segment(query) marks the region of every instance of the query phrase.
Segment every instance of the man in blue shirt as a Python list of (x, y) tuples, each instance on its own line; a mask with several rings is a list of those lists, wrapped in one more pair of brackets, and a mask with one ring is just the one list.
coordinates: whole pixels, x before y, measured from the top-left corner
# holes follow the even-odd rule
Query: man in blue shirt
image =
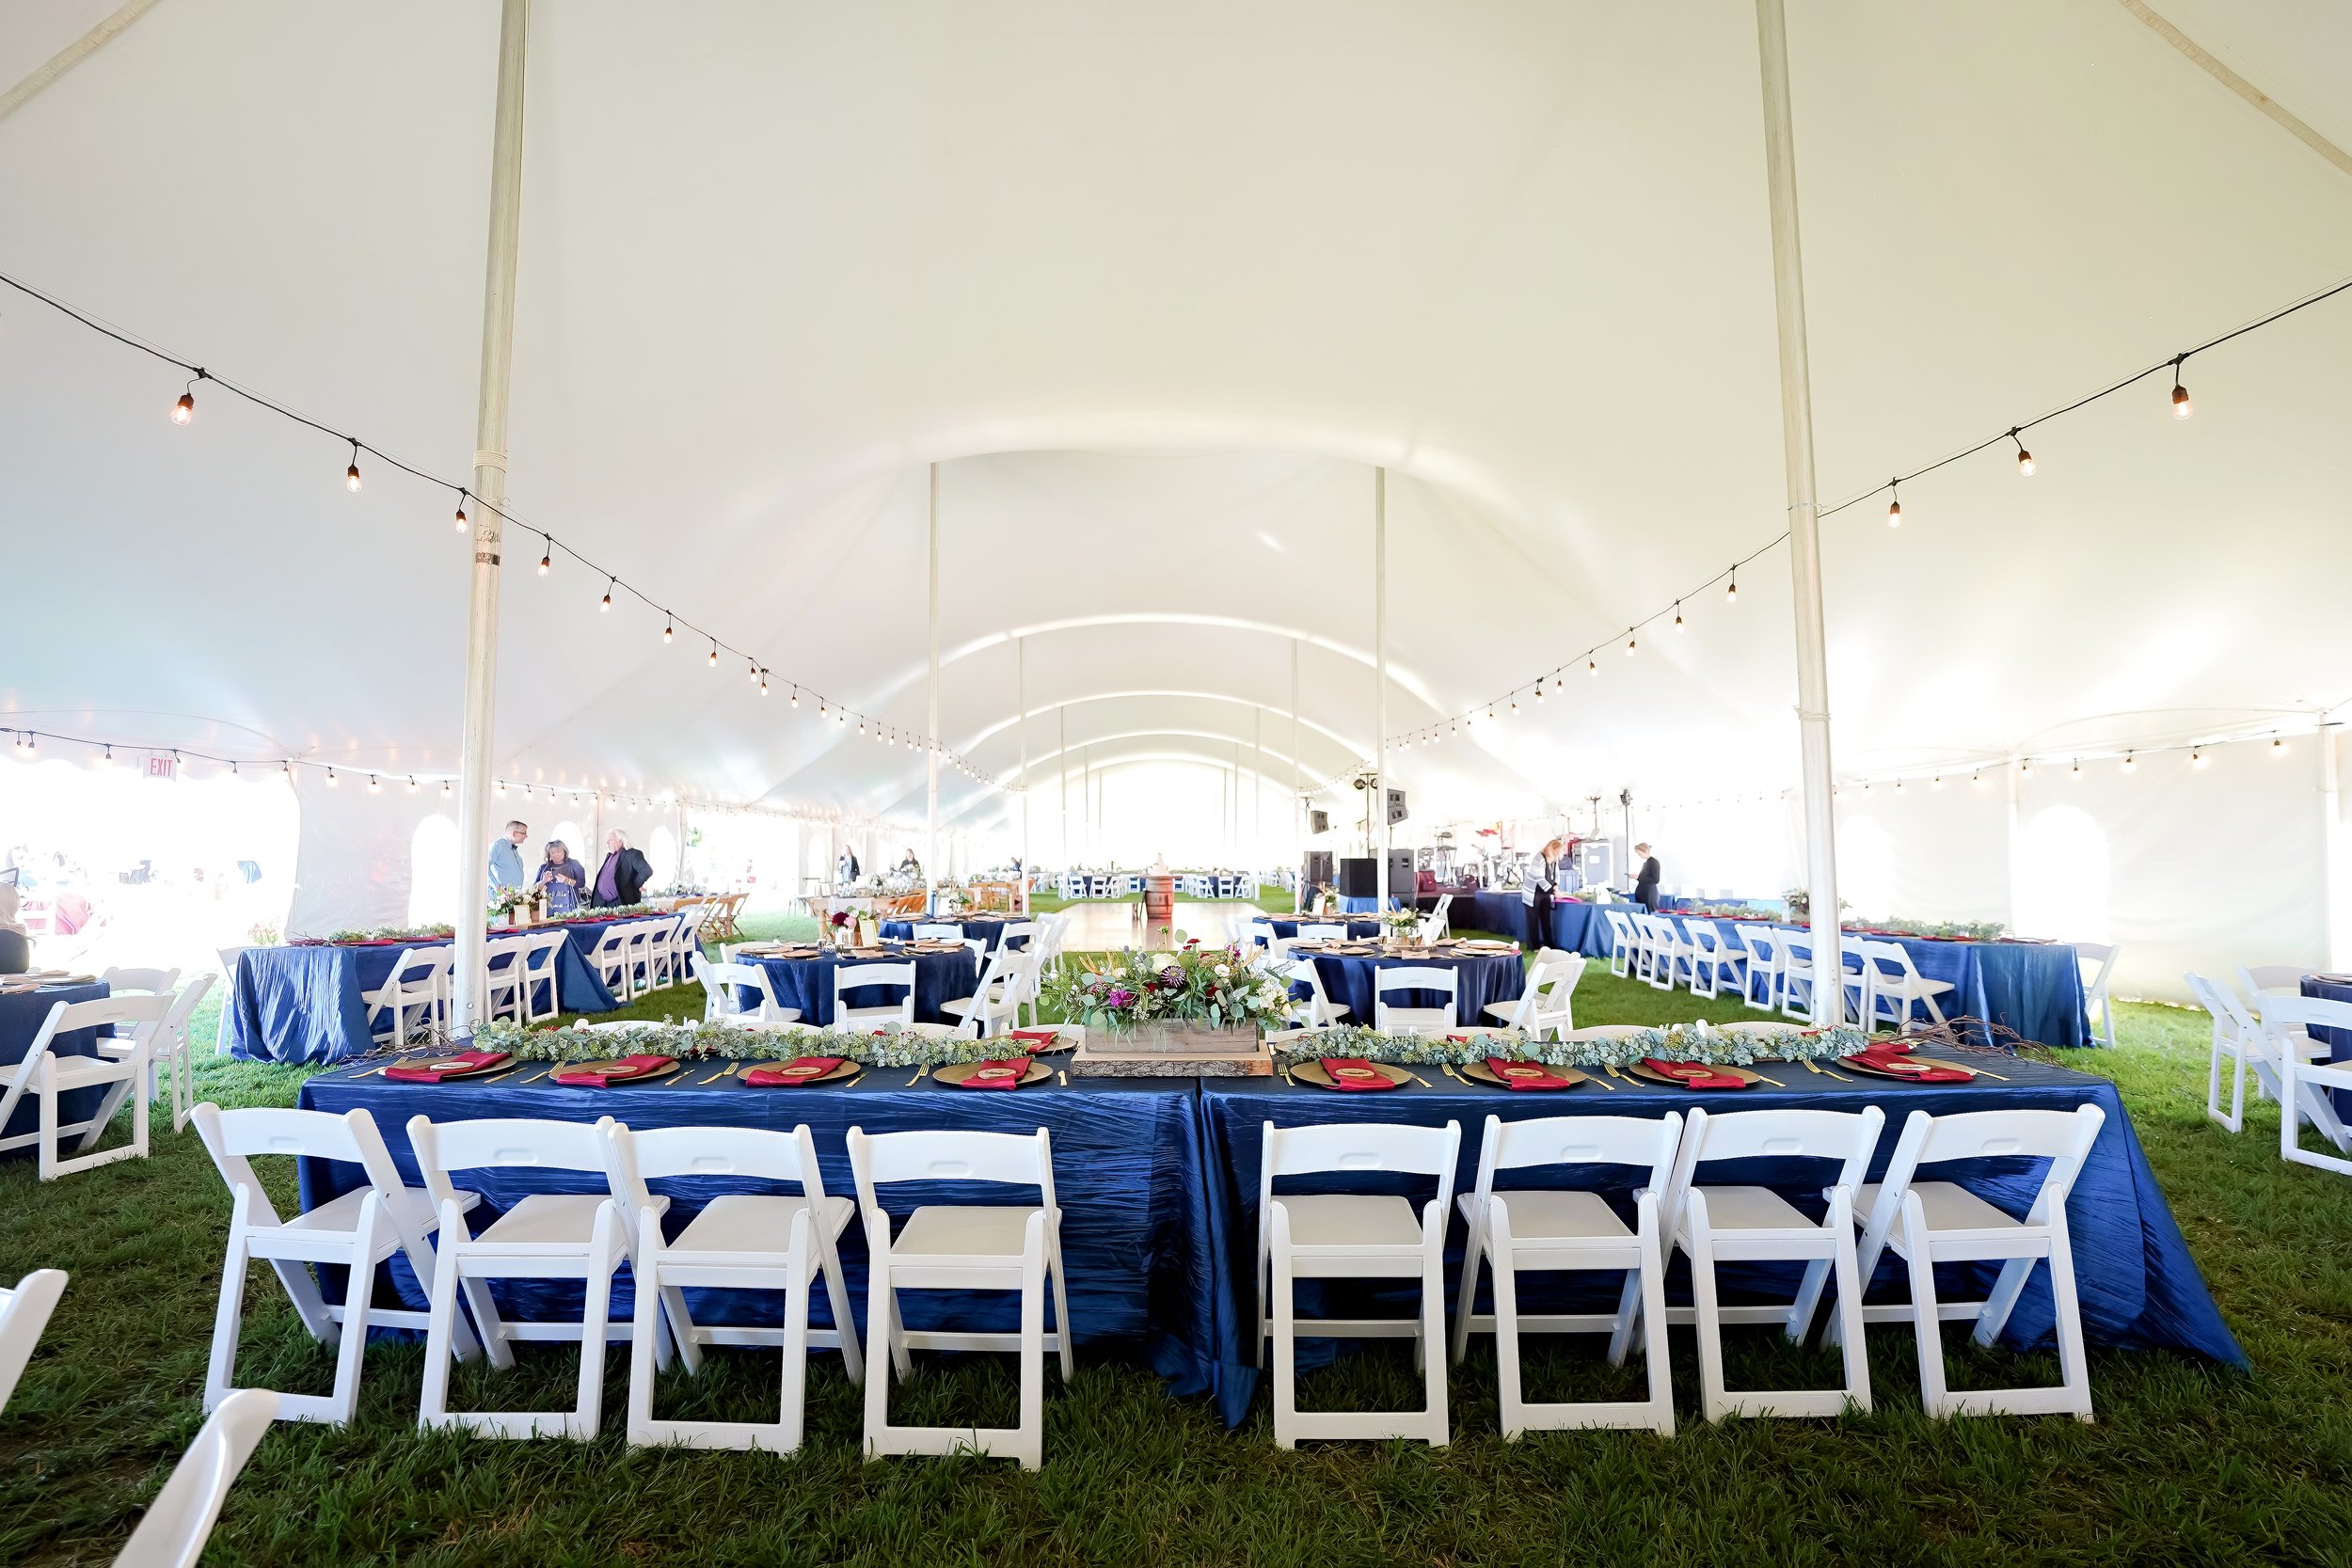
[(489, 855), (489, 879), (493, 888), (522, 888), (528, 885), (520, 847), (529, 838), (528, 825), (518, 819), (508, 822), (505, 835), (492, 843)]

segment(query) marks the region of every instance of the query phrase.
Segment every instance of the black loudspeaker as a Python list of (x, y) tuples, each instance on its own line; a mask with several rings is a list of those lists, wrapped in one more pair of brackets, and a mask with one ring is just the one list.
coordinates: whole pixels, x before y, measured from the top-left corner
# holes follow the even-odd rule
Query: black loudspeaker
[(1329, 832), (1329, 816), (1326, 810), (1311, 810), (1308, 815), (1310, 835), (1321, 835)]
[(1414, 895), (1417, 892), (1413, 851), (1409, 849), (1391, 849), (1388, 855), (1388, 893), (1391, 895)]
[(1402, 789), (1391, 788), (1386, 791), (1388, 824), (1392, 827), (1400, 824), (1406, 820), (1408, 814), (1406, 792)]
[(1339, 862), (1339, 892), (1343, 897), (1374, 897), (1378, 895), (1376, 863), (1372, 858), (1348, 857)]
[(1334, 854), (1328, 850), (1307, 850), (1304, 856), (1304, 878), (1309, 888), (1327, 887), (1334, 880)]

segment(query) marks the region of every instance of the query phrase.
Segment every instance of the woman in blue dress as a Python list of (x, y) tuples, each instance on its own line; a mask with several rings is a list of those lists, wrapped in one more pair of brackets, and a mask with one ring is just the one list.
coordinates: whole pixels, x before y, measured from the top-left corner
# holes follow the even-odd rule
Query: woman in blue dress
[(561, 840), (550, 840), (545, 847), (545, 860), (538, 869), (534, 886), (545, 893), (549, 916), (569, 914), (577, 911), (587, 876), (583, 866), (570, 857), (567, 847)]

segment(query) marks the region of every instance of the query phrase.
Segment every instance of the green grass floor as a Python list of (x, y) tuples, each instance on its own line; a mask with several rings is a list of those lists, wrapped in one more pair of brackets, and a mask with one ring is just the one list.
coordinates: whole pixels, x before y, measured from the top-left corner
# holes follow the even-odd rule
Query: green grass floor
[[(629, 1449), (619, 1435), (627, 1356), (608, 1359), (605, 1435), (594, 1443), (486, 1441), (416, 1433), (419, 1347), (372, 1347), (356, 1425), (274, 1429), (231, 1493), (207, 1561), (258, 1564), (977, 1563), (1521, 1564), (2352, 1562), (2352, 1184), (2277, 1159), (2275, 1110), (2264, 1105), (2235, 1138), (2202, 1117), (2205, 1018), (2175, 1008), (2122, 1006), (2123, 1047), (2067, 1059), (2115, 1080), (2191, 1247), (2254, 1369), (2241, 1373), (2159, 1354), (2094, 1353), (2095, 1425), (2044, 1418), (1930, 1422), (1919, 1410), (1910, 1329), (1883, 1327), (1870, 1335), (1875, 1412), (1837, 1420), (1699, 1422), (1689, 1334), (1672, 1351), (1682, 1430), (1673, 1440), (1616, 1432), (1499, 1438), (1491, 1349), (1478, 1346), (1452, 1382), (1453, 1445), (1328, 1444), (1276, 1450), (1263, 1396), (1242, 1429), (1228, 1433), (1205, 1402), (1172, 1400), (1148, 1371), (1084, 1360), (1068, 1388), (1048, 1377), (1045, 1468), (1033, 1475), (984, 1459), (861, 1461), (859, 1396), (827, 1354), (812, 1365), (807, 1444), (796, 1458)], [(172, 1135), (164, 1120), (151, 1156), (40, 1187), (27, 1160), (0, 1165), (0, 1276), (52, 1265), (74, 1276), (41, 1348), (0, 1421), (0, 1563), (106, 1563), (196, 1430), (229, 1200), (193, 1134)], [(914, 1421), (1010, 1422), (1015, 1393), (1008, 1357), (927, 1359), (893, 1404)], [(303, 1336), (269, 1274), (251, 1273), (240, 1379), (302, 1392), (327, 1387), (330, 1358)], [(728, 1350), (699, 1379), (664, 1382), (662, 1409), (744, 1419), (774, 1410), (775, 1353)], [(1366, 1408), (1414, 1402), (1419, 1386), (1401, 1343), (1357, 1354), (1302, 1379), (1302, 1403)], [(1626, 1398), (1639, 1365), (1613, 1373), (1583, 1337), (1537, 1342), (1529, 1356), (1531, 1398)], [(1577, 996), (1580, 1023), (1737, 1016), (1739, 1008), (1614, 981), (1595, 965)], [(505, 1407), (567, 1405), (576, 1352), (536, 1345), (512, 1374), (463, 1374), (457, 1395)], [(1733, 1382), (1835, 1377), (1834, 1358), (1788, 1351), (1761, 1329), (1731, 1331)], [(303, 1071), (207, 1059), (200, 1092), (227, 1105), (291, 1102)], [(1955, 1386), (2056, 1376), (2053, 1359), (1985, 1356), (1949, 1333)], [(683, 991), (630, 1009), (646, 1017), (700, 1012)]]

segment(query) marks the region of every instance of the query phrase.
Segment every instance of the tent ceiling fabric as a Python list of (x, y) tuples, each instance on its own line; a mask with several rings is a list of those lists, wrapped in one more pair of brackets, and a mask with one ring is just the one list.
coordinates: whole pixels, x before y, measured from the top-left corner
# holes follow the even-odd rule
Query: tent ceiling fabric
[[(873, 814), (920, 812), (922, 760), (787, 707), (794, 679), (903, 730), (923, 724), (923, 465), (942, 462), (943, 738), (998, 779), (1017, 771), (1013, 636), (1026, 634), (1032, 764), (1059, 746), (1231, 765), (1235, 742), (1288, 756), (1291, 646), (1302, 639), (1298, 769), (1321, 779), (1371, 749), (1370, 464), (1391, 466), (1392, 730), (1417, 728), (1610, 639), (1781, 530), (1779, 424), (1752, 7), (1502, 4), (648, 6), (570, 0), (537, 8), (532, 39), (510, 455), (515, 509), (771, 665), (770, 699), (639, 606), (596, 613), (602, 582), (568, 568), (539, 581), (535, 535), (509, 531), (498, 730), (502, 772)], [(1820, 474), (1833, 502), (2352, 273), (2352, 183), (2106, 0), (1910, 7), (1823, 0), (1790, 18)], [(497, 8), (166, 1), (0, 123), (0, 267), (437, 473), (469, 467)], [(1841, 767), (2132, 739), (2339, 703), (2352, 641), (2340, 594), (2352, 304), (2331, 304), (2190, 362), (2198, 418), (2177, 424), (2156, 383), (2038, 431), (2030, 483), (1996, 451), (1919, 482), (1895, 532), (1866, 504), (1825, 526), (1833, 693)], [(455, 768), (468, 563), (445, 495), (381, 468), (347, 496), (342, 446), (211, 394), (187, 430), (163, 419), (179, 379), (25, 301), (0, 301), (0, 438), (13, 568), (71, 592), (21, 594), (0, 701), (56, 729), (389, 769)], [(1407, 784), (1467, 814), (1722, 774), (1785, 783), (1795, 769), (1786, 555), (1743, 571), (1736, 609), (1713, 592), (1534, 712), (1396, 763)], [(2325, 134), (2352, 134), (2352, 51), (2336, 7), (2175, 0), (2171, 19)], [(12, 84), (89, 24), (91, 6), (26, 0), (0, 29), (0, 75)], [(946, 774), (949, 815), (974, 829), (1016, 818), (1014, 802)]]

